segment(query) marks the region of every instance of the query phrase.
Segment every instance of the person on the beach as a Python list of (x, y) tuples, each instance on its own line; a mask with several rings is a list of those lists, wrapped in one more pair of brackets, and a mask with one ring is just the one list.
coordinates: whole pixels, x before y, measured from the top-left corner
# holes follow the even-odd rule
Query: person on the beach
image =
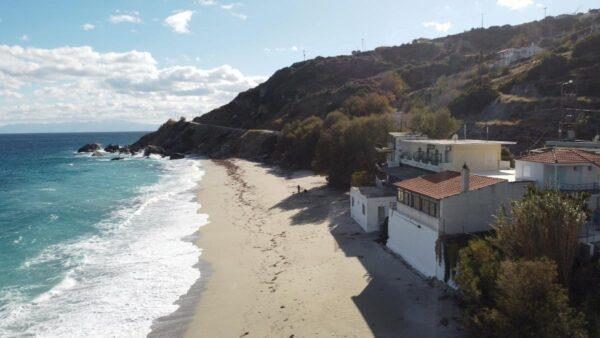
[(300, 193), (301, 192), (301, 188), (299, 184), (297, 187), (297, 193)]

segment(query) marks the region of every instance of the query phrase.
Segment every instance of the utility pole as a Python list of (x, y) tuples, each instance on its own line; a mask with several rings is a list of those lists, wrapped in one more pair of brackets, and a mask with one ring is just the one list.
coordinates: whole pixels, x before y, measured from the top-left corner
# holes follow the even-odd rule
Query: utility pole
[(303, 61), (306, 61), (306, 52), (304, 48), (303, 51)]
[(363, 51), (363, 53), (366, 49), (365, 39), (363, 38), (361, 38), (361, 51)]
[(484, 26), (484, 13), (481, 13), (481, 27), (483, 30)]
[(547, 6), (545, 6), (543, 7), (544, 13), (544, 20), (547, 16)]

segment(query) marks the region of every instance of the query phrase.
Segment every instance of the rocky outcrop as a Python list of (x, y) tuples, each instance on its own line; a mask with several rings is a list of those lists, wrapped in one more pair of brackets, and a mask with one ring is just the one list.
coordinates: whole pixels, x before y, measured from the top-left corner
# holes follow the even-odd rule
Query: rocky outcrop
[(170, 161), (171, 160), (176, 160), (185, 158), (185, 155), (181, 153), (174, 153), (169, 156)]
[(87, 152), (89, 153), (97, 151), (101, 149), (101, 145), (97, 143), (90, 143), (88, 144), (87, 144), (78, 149), (78, 153), (83, 153)]
[(267, 159), (273, 151), (279, 134), (278, 132), (265, 130), (247, 130), (243, 129), (209, 125), (181, 120), (176, 122), (171, 120), (162, 126), (155, 132), (146, 135), (130, 147), (135, 151), (142, 151), (146, 154), (154, 153), (163, 156), (169, 156), (178, 154), (195, 154), (208, 156), (214, 158), (224, 158), (234, 156), (250, 159), (261, 160)]
[(104, 151), (110, 153), (114, 153), (119, 152), (120, 149), (119, 145), (116, 145), (110, 144), (104, 148)]
[(168, 153), (163, 147), (154, 145), (147, 145), (144, 149), (144, 156), (148, 157), (149, 156), (155, 154), (155, 155), (159, 155), (164, 157), (169, 155)]
[(92, 154), (92, 156), (97, 157), (99, 157), (103, 156), (103, 152), (102, 154), (101, 152), (97, 150), (98, 151), (94, 151)]

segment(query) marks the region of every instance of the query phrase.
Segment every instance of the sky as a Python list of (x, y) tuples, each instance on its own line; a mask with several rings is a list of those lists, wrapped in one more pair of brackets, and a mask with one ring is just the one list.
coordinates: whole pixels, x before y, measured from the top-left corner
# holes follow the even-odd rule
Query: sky
[(600, 6), (599, 0), (423, 0), (419, 1), (387, 0), (123, 0), (82, 1), (75, 0), (1, 0), (0, 5), (0, 125), (108, 121), (123, 121), (158, 124), (170, 118), (198, 116), (230, 101), (239, 93), (263, 82), (278, 69), (307, 58), (348, 54), (353, 50), (398, 45), (420, 37), (430, 38), (459, 33), (481, 25), (482, 13), (484, 26), (515, 24), (542, 19), (545, 7), (547, 15), (583, 12)]

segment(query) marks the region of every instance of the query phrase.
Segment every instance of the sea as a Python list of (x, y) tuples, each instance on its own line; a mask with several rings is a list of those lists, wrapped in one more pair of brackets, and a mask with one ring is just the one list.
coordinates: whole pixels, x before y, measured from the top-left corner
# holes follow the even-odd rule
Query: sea
[(140, 155), (128, 156), (124, 160), (112, 161), (113, 153), (98, 157), (75, 153), (79, 147), (89, 142), (125, 144), (134, 143), (143, 133), (120, 133), (38, 134), (0, 134), (0, 337), (36, 336), (41, 337), (142, 337), (150, 332), (153, 320), (176, 311), (178, 307), (175, 303), (201, 275), (196, 267), (201, 251), (193, 242), (199, 227), (207, 223), (207, 215), (199, 214), (195, 191), (203, 173), (200, 161), (195, 159), (168, 160), (155, 157), (145, 158)]

